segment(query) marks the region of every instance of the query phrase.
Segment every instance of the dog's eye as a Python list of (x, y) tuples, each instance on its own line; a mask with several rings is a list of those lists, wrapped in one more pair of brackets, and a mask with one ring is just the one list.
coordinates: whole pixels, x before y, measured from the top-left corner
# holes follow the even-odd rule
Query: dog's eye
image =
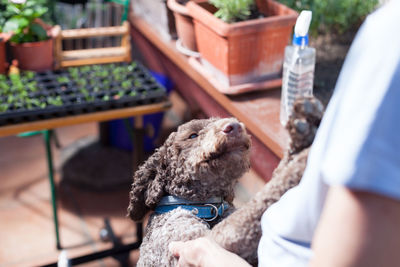
[(198, 135), (197, 133), (192, 133), (189, 137), (189, 139), (193, 139), (199, 136)]

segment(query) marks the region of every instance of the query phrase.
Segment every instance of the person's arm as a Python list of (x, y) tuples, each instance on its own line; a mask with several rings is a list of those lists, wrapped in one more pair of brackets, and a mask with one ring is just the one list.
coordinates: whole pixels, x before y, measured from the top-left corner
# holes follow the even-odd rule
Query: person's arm
[(214, 241), (204, 237), (185, 242), (171, 242), (169, 246), (169, 250), (174, 256), (179, 258), (177, 266), (182, 267), (190, 266), (193, 267), (233, 267), (231, 266), (240, 267), (246, 267), (250, 266), (248, 263), (237, 255), (230, 252), (226, 250), (221, 247)]
[(362, 267), (375, 266), (400, 266), (400, 201), (399, 201), (373, 193), (352, 191), (344, 187), (330, 187), (325, 205), (312, 243), (312, 247), (314, 254), (310, 264), (312, 267), (321, 266), (327, 267), (332, 266), (337, 267), (350, 266), (354, 267), (358, 266)]

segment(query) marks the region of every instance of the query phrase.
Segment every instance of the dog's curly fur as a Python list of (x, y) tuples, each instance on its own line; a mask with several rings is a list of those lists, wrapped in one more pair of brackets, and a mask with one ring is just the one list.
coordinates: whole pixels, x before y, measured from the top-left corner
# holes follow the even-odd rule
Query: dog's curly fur
[(290, 137), (290, 142), (289, 146), (277, 168), (274, 171), (271, 180), (244, 206), (233, 213), (227, 218), (215, 226), (210, 233), (211, 237), (224, 248), (242, 257), (252, 264), (256, 264), (257, 260), (257, 249), (259, 241), (261, 237), (261, 217), (265, 210), (274, 203), (289, 189), (298, 184), (302, 176), (306, 166), (309, 148), (313, 141), (322, 116), (324, 108), (320, 101), (315, 98), (303, 98), (296, 101), (294, 107), (294, 111), (286, 126)]
[[(179, 127), (177, 131), (172, 133), (165, 142), (135, 173), (130, 194), (130, 203), (128, 209), (128, 215), (135, 221), (141, 220), (149, 210), (153, 210), (164, 195), (171, 195), (190, 200), (204, 200), (216, 196), (221, 197), (230, 204), (231, 208), (224, 215), (229, 215), (233, 210), (234, 187), (238, 179), (250, 168), (249, 151), (251, 143), (250, 137), (246, 132), (243, 124), (232, 118), (219, 119), (213, 118), (204, 120), (193, 120)], [(146, 229), (146, 234), (140, 249), (140, 256), (137, 266), (176, 266), (176, 259), (168, 252), (168, 244), (172, 241), (180, 240), (185, 241), (206, 235), (209, 231), (208, 225), (188, 211), (179, 208), (167, 213), (161, 214), (153, 214)]]

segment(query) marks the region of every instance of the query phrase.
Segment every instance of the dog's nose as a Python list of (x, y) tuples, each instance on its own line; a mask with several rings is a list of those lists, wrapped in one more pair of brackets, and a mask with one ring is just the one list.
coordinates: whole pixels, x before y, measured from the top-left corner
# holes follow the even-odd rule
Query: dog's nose
[(233, 134), (241, 131), (242, 129), (241, 125), (239, 123), (235, 122), (230, 122), (232, 123), (228, 123), (223, 129), (223, 132), (226, 134)]

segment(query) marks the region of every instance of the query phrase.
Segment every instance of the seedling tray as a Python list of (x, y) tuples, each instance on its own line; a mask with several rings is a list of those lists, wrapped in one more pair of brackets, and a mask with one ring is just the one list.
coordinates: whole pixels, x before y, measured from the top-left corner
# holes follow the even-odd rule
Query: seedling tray
[(77, 67), (72, 67), (57, 71), (37, 72), (23, 72), (18, 76), (0, 76), (0, 126), (68, 116), (127, 107), (131, 107), (161, 102), (167, 99), (167, 93), (165, 88), (155, 80), (145, 67), (138, 62), (130, 63), (117, 63)]

